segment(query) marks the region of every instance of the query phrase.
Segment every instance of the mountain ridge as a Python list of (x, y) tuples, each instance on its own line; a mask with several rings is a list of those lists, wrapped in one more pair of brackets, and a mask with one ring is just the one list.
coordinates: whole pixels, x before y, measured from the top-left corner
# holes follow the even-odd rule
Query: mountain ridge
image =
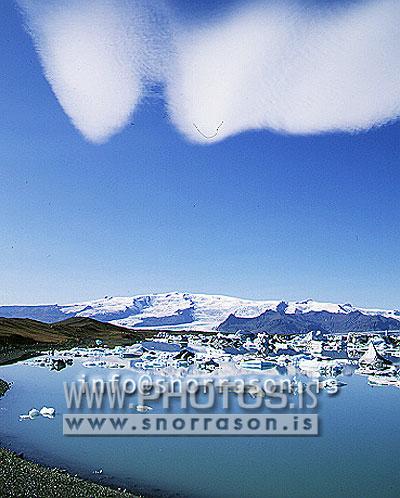
[[(26, 318), (51, 323), (75, 317), (85, 317), (129, 328), (153, 329), (190, 330), (202, 331), (217, 330), (232, 315), (237, 319), (256, 319), (267, 312), (277, 313), (273, 321), (277, 324), (276, 320), (281, 319), (288, 325), (292, 323), (301, 329), (310, 316), (301, 320), (294, 318), (309, 313), (326, 312), (327, 316), (320, 315), (321, 321), (329, 321), (329, 315), (337, 315), (336, 322), (344, 321), (342, 316), (357, 312), (366, 317), (380, 317), (390, 320), (390, 326), (400, 325), (400, 310), (385, 310), (357, 307), (348, 303), (340, 304), (319, 302), (309, 299), (302, 301), (268, 300), (252, 300), (220, 295), (168, 292), (170, 293), (147, 294), (128, 297), (105, 297), (101, 299), (66, 305), (0, 306), (0, 316), (7, 318)], [(369, 322), (361, 317), (359, 321)], [(375, 319), (369, 318), (371, 324)]]
[(218, 331), (234, 333), (239, 331), (246, 332), (260, 333), (261, 332), (283, 334), (297, 333), (298, 334), (305, 334), (311, 331), (333, 334), (337, 333), (344, 334), (351, 332), (394, 331), (400, 331), (400, 321), (393, 318), (387, 317), (380, 315), (366, 315), (357, 310), (346, 313), (334, 313), (326, 311), (311, 311), (301, 314), (288, 314), (272, 310), (268, 310), (259, 316), (254, 318), (242, 318), (231, 315), (223, 322), (218, 327)]

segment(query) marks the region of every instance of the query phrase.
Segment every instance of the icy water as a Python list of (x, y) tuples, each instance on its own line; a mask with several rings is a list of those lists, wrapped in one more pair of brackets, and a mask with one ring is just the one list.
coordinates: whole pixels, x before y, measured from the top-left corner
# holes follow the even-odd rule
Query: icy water
[[(19, 364), (0, 368), (0, 377), (15, 384), (0, 402), (0, 444), (23, 453), (27, 457), (52, 466), (59, 466), (85, 477), (135, 490), (144, 490), (152, 495), (196, 497), (321, 497), (400, 497), (400, 474), (399, 470), (400, 448), (400, 390), (393, 387), (372, 387), (367, 384), (367, 378), (359, 376), (339, 377), (348, 384), (335, 396), (324, 395), (319, 404), (320, 435), (316, 437), (155, 437), (66, 437), (62, 435), (62, 414), (67, 412), (62, 385), (63, 381), (76, 380), (79, 375), (88, 371), (78, 364), (59, 372), (25, 366)], [(33, 407), (39, 408), (44, 405), (56, 407), (57, 415), (53, 420), (41, 417), (35, 420), (19, 421), (19, 416)], [(104, 376), (104, 370), (91, 370)], [(98, 469), (103, 469), (102, 475), (93, 473)]]

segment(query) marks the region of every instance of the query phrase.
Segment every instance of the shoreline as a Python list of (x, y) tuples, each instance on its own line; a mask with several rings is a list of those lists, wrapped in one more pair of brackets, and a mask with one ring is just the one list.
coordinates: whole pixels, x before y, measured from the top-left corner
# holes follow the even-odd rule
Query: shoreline
[(7, 449), (0, 448), (0, 488), (4, 497), (10, 497), (29, 498), (33, 496), (40, 496), (44, 498), (69, 498), (75, 496), (79, 496), (79, 498), (143, 498), (143, 495), (135, 495), (126, 490), (116, 489), (84, 479), (58, 468), (53, 468), (33, 462)]
[[(9, 497), (30, 498), (35, 495), (44, 498), (68, 498), (72, 497), (87, 498), (137, 498), (152, 497), (150, 493), (135, 490), (134, 492), (120, 488), (115, 488), (108, 483), (100, 483), (87, 477), (80, 478), (74, 473), (59, 467), (52, 467), (50, 462), (43, 464), (28, 458), (24, 458), (23, 453), (18, 453), (4, 446), (4, 441), (0, 445), (0, 484), (1, 496)], [(75, 336), (52, 342), (39, 340), (32, 344), (30, 340), (23, 339), (17, 342), (12, 341), (14, 331), (7, 338), (0, 340), (0, 367), (10, 365), (39, 355), (45, 350), (95, 344), (94, 338), (90, 334), (83, 339)], [(118, 344), (135, 342), (142, 337), (141, 333), (131, 336), (128, 331), (127, 335), (123, 334), (112, 338), (110, 342)], [(8, 382), (0, 378), (0, 407), (3, 396), (8, 392), (12, 385), (12, 381)], [(93, 335), (101, 335), (101, 331), (96, 330)], [(21, 330), (16, 331), (21, 335)]]
[[(23, 454), (18, 454), (4, 447), (0, 447), (0, 487), (2, 496), (9, 497), (29, 498), (33, 496), (40, 496), (44, 498), (67, 498), (78, 496), (82, 498), (143, 498), (150, 495), (134, 494), (127, 490), (116, 489), (96, 482), (78, 477), (60, 468), (43, 465), (24, 458)], [(7, 392), (11, 388), (11, 384), (0, 378), (0, 400)]]

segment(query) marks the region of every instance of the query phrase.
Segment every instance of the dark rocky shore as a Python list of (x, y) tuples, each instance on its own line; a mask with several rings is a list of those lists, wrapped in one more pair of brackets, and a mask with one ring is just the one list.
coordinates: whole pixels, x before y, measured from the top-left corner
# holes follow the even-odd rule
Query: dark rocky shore
[(6, 382), (4, 380), (0, 379), (0, 398), (5, 394), (10, 387), (10, 385)]
[(0, 449), (0, 497), (27, 498), (95, 498), (99, 497), (110, 498), (136, 498), (131, 493), (112, 489), (79, 478), (71, 475), (57, 468), (50, 468), (28, 461), (12, 452), (4, 449)]

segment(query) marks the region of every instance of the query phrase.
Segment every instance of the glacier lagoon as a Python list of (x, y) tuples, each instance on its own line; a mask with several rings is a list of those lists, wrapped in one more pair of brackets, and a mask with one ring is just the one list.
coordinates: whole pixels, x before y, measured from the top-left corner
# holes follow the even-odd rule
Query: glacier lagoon
[[(1, 446), (25, 453), (25, 457), (50, 466), (58, 466), (83, 477), (155, 496), (216, 497), (310, 497), (329, 496), (398, 497), (400, 490), (400, 475), (398, 471), (398, 462), (400, 455), (400, 433), (398, 419), (400, 404), (400, 389), (391, 386), (375, 387), (368, 384), (367, 377), (350, 372), (337, 378), (347, 383), (336, 396), (322, 393), (317, 408), (320, 424), (320, 434), (316, 437), (97, 437), (65, 437), (62, 430), (62, 414), (67, 412), (62, 382), (75, 380), (88, 372), (80, 360), (59, 372), (20, 364), (0, 367), (0, 377), (13, 383), (13, 387), (0, 402), (1, 427), (0, 432)], [(32, 407), (55, 406), (56, 415), (53, 420), (43, 417), (21, 422), (18, 418)], [(91, 375), (104, 376), (104, 368), (90, 368)], [(161, 406), (153, 404), (154, 412), (162, 412)]]

